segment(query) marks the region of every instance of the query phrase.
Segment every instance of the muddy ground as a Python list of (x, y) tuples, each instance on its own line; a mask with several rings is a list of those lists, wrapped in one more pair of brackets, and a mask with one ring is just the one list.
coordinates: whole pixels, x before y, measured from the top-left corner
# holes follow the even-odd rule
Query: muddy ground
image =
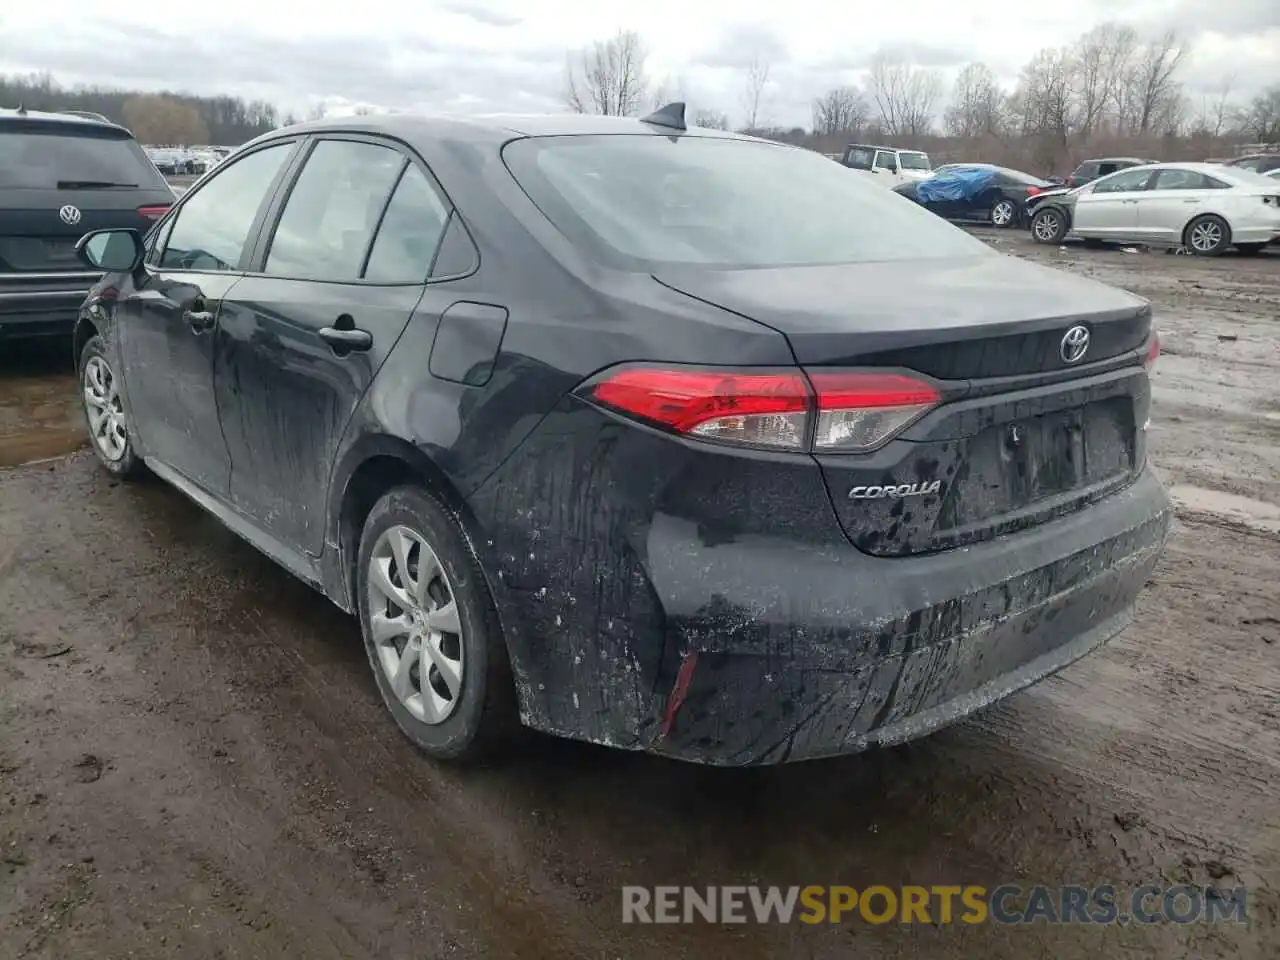
[[(902, 749), (757, 772), (710, 770), (528, 735), (505, 766), (461, 773), (423, 760), (395, 731), (379, 703), (354, 624), (162, 484), (116, 485), (80, 449), (79, 412), (62, 350), (0, 354), (0, 576), (0, 957), (555, 957), (1055, 957), (1276, 957), (1280, 924), (1280, 256), (1206, 260), (1150, 254), (1036, 248), (1013, 235), (991, 235), (1001, 248), (1131, 289), (1155, 301), (1166, 347), (1157, 375), (1152, 454), (1180, 502), (1175, 535), (1130, 630), (1099, 653), (984, 715)], [(1119, 888), (1186, 882), (1248, 886), (1249, 925), (1121, 927), (871, 926), (859, 920), (833, 927), (622, 926), (621, 884), (1115, 883)]]

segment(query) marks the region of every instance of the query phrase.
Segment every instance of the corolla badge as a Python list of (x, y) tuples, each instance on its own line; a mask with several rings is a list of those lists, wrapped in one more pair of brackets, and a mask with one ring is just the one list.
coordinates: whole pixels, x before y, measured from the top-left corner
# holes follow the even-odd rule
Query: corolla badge
[(1068, 330), (1063, 337), (1060, 346), (1060, 356), (1065, 363), (1072, 364), (1080, 361), (1086, 355), (1091, 339), (1091, 335), (1087, 327), (1080, 325), (1076, 325)]
[(892, 498), (897, 499), (905, 497), (922, 496), (939, 493), (941, 486), (941, 481), (935, 480), (931, 481), (896, 485), (880, 485), (858, 486), (853, 487), (848, 494), (848, 499), (869, 499)]
[(81, 219), (81, 211), (75, 205), (67, 204), (61, 207), (59, 211), (59, 217), (65, 224), (74, 226), (79, 223)]

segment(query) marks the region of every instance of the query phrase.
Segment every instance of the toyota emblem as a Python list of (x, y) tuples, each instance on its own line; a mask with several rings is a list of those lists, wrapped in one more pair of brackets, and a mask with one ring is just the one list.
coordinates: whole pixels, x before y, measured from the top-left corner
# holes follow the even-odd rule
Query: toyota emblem
[(74, 205), (68, 204), (61, 207), (59, 211), (59, 217), (65, 224), (74, 226), (79, 223), (81, 219), (81, 211)]
[(1072, 364), (1079, 362), (1085, 355), (1090, 344), (1091, 334), (1087, 327), (1080, 324), (1069, 329), (1063, 337), (1060, 346), (1060, 356), (1065, 363)]

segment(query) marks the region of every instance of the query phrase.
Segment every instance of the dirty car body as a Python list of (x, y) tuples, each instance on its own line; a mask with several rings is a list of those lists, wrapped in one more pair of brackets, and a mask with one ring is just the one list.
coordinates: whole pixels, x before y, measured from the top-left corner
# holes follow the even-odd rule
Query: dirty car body
[[(1092, 650), (1124, 628), (1168, 531), (1168, 501), (1146, 458), (1150, 363), (1156, 347), (1148, 304), (1112, 288), (1000, 255), (938, 218), (808, 152), (716, 131), (673, 130), (619, 118), (559, 117), (450, 120), (356, 117), (286, 128), (249, 145), (201, 182), (147, 240), (147, 264), (106, 278), (85, 310), (80, 340), (98, 331), (119, 363), (136, 446), (150, 466), (346, 611), (356, 608), (354, 562), (362, 515), (381, 487), (413, 481), (443, 501), (466, 533), (496, 604), (523, 723), (554, 734), (711, 764), (762, 764), (845, 753), (919, 736), (1040, 679)], [(307, 282), (268, 271), (272, 229), (310, 156), (330, 139), (383, 145), (431, 179), (446, 210), (427, 283)], [(166, 232), (185, 207), (257, 153), (283, 147), (239, 257), (193, 269), (190, 253), (164, 267)], [(341, 315), (372, 336), (360, 350), (324, 338)]]

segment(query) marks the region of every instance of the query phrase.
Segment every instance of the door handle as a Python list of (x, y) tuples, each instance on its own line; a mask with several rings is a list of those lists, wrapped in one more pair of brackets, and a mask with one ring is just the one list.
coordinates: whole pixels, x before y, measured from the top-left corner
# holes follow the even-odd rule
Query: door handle
[(319, 329), (319, 336), (335, 350), (344, 352), (369, 350), (373, 343), (372, 335), (367, 331), (359, 329), (342, 329), (327, 326)]
[(184, 318), (194, 333), (199, 334), (211, 330), (215, 324), (216, 314), (212, 311), (205, 309), (207, 305), (203, 300), (196, 298), (184, 312)]

